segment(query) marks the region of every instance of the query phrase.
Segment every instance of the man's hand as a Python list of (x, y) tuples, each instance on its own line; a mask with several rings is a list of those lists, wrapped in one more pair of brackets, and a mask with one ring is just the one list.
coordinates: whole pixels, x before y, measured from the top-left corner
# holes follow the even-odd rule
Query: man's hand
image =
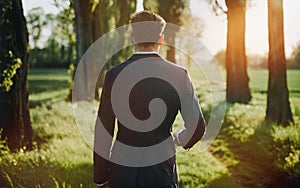
[(180, 146), (179, 142), (176, 136), (172, 131), (171, 133), (173, 140), (174, 144), (178, 146)]

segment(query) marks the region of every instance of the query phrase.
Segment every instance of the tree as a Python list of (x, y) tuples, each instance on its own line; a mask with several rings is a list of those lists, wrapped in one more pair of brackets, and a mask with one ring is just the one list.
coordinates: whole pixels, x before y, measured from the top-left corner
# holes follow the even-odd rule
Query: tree
[(40, 39), (43, 27), (44, 26), (47, 24), (44, 11), (41, 7), (37, 7), (30, 10), (28, 12), (26, 20), (27, 20), (27, 27), (29, 28), (30, 32), (30, 36), (32, 43), (33, 41), (33, 47), (31, 48), (36, 48), (39, 40)]
[[(112, 11), (109, 12), (110, 0), (104, 0), (99, 4), (97, 4), (94, 11), (93, 10), (92, 18), (93, 20), (92, 27), (93, 35), (92, 33), (93, 39), (93, 41), (95, 41), (101, 37), (104, 34), (108, 32), (109, 32), (110, 26), (110, 20), (112, 16), (112, 15), (108, 13), (112, 13), (110, 12)], [(93, 97), (97, 100), (101, 99), (100, 98), (99, 88), (103, 86), (104, 80), (105, 68), (103, 68), (103, 69), (98, 77), (95, 90), (95, 97)]]
[[(79, 63), (82, 57), (86, 51), (92, 43), (92, 16), (91, 11), (93, 6), (93, 2), (88, 0), (84, 1), (80, 0), (74, 0), (75, 19), (76, 37), (76, 62), (75, 66), (77, 66)], [(89, 83), (88, 76), (90, 74), (86, 68), (83, 69), (86, 71), (83, 75), (82, 80), (84, 84), (82, 86), (82, 90), (85, 91), (89, 91), (93, 88), (91, 88), (91, 83)], [(91, 92), (87, 92), (91, 94), (90, 96), (84, 96), (85, 99), (94, 100), (93, 96)], [(69, 97), (73, 96), (71, 95), (72, 91), (70, 91), (70, 93)], [(72, 81), (74, 76), (75, 75), (72, 75)], [(86, 66), (86, 63), (82, 65)]]
[[(96, 8), (94, 12), (94, 23), (95, 21), (94, 27), (95, 31), (98, 31), (95, 36), (94, 41), (96, 40), (104, 34), (108, 32), (112, 29), (120, 27), (129, 24), (130, 15), (135, 12), (136, 8), (136, 0), (121, 0), (123, 1), (115, 0), (103, 0)], [(128, 58), (128, 57), (132, 52), (132, 47), (125, 47), (131, 44), (123, 43), (130, 40), (123, 40), (130, 35), (126, 35), (121, 39), (115, 38), (114, 40), (118, 41), (118, 43), (124, 46), (124, 48), (119, 52), (112, 57), (108, 63), (108, 65), (103, 68), (99, 75), (96, 87), (95, 94), (95, 99), (99, 101), (99, 87), (102, 87), (104, 80), (104, 76), (106, 69), (115, 65), (123, 61)], [(111, 41), (108, 45), (112, 45)], [(115, 49), (112, 46), (111, 49)]]
[(74, 5), (75, 15), (76, 35), (76, 64), (78, 64), (81, 58), (92, 42), (92, 17), (91, 13), (92, 3), (89, 1), (74, 0)]
[[(91, 1), (85, 1), (75, 0), (74, 6), (75, 10), (76, 35), (77, 41), (77, 63), (81, 58), (84, 53), (91, 44), (104, 34), (111, 30), (111, 29), (125, 25), (129, 23), (130, 14), (134, 12), (136, 8), (136, 0), (122, 0), (124, 1), (115, 0)], [(118, 11), (113, 11), (117, 9)]]
[(214, 56), (214, 57), (218, 62), (218, 64), (224, 68), (226, 67), (226, 52), (225, 50), (221, 50), (217, 52)]
[[(31, 48), (30, 59), (30, 67), (41, 67), (46, 68), (50, 67), (57, 68), (68, 68), (70, 65), (75, 63), (75, 29), (74, 16), (75, 18), (73, 0), (61, 0), (63, 1), (54, 0), (53, 2), (58, 11), (57, 15), (51, 13), (45, 14), (43, 9), (41, 7), (35, 8), (30, 10), (27, 16), (27, 26), (30, 32), (29, 36), (30, 38), (30, 43), (33, 48)], [(38, 46), (41, 41), (41, 36), (45, 27), (49, 28), (51, 32), (47, 40), (43, 42), (42, 46)]]
[(204, 49), (203, 45), (199, 45), (199, 43), (195, 41), (195, 37), (200, 38), (201, 38), (204, 26), (202, 18), (194, 17), (191, 12), (190, 6), (186, 6), (183, 11), (183, 12), (181, 16), (182, 27), (180, 27), (179, 32), (176, 33), (176, 40), (175, 38), (176, 47), (178, 47), (186, 52), (186, 54), (182, 53), (179, 53), (179, 57), (182, 58), (180, 61), (185, 62), (188, 69), (190, 69), (193, 61), (192, 56), (196, 56)]
[(286, 68), (299, 69), (300, 69), (300, 43), (298, 43), (296, 47), (294, 49), (291, 57), (288, 62), (288, 67)]
[[(183, 11), (188, 5), (188, 1), (186, 0), (167, 0), (169, 1), (163, 0), (144, 0), (144, 9), (149, 10), (156, 12), (163, 17), (166, 21), (166, 22), (180, 26), (183, 24), (181, 18)], [(168, 30), (168, 28), (166, 28), (168, 35), (165, 36), (165, 39), (169, 45), (168, 46), (167, 52), (167, 56), (166, 58), (170, 61), (176, 63), (175, 54), (175, 48), (172, 46), (175, 46), (175, 42), (176, 34), (179, 30), (174, 30), (174, 28), (171, 29), (173, 30)]]
[(268, 17), (269, 39), (269, 56), (268, 60), (269, 72), (268, 91), (267, 98), (267, 102), (266, 119), (276, 123), (286, 125), (293, 121), (293, 119), (289, 99), (289, 93), (287, 85), (286, 72), (286, 60), (284, 46), (284, 32), (283, 9), (283, 0), (268, 0)]
[(62, 1), (54, 0), (55, 6), (59, 9), (59, 13), (53, 17), (52, 21), (55, 23), (55, 27), (51, 27), (52, 29), (52, 35), (56, 37), (53, 38), (58, 41), (61, 45), (61, 57), (62, 61), (67, 61), (68, 65), (73, 64), (75, 63), (74, 56), (76, 39), (75, 41), (76, 34), (75, 36), (75, 24), (74, 19), (75, 21), (74, 4), (74, 0), (66, 0)]
[[(77, 40), (76, 49), (77, 55), (77, 59), (76, 64), (78, 64), (83, 55), (90, 45), (94, 42), (100, 37), (112, 29), (118, 27), (128, 24), (130, 16), (136, 9), (136, 0), (123, 0), (121, 1), (117, 0), (89, 1), (85, 1), (75, 0), (74, 6), (75, 10), (76, 36)], [(116, 64), (116, 62), (121, 62), (121, 60), (127, 58), (129, 51), (127, 48), (124, 48), (110, 60), (110, 64)], [(94, 96), (87, 96), (85, 97), (91, 100), (94, 99), (99, 99), (99, 95), (98, 88), (102, 85), (104, 72), (103, 70), (100, 75), (95, 89)], [(91, 88), (92, 84), (88, 82), (88, 77), (85, 77), (83, 82), (88, 84), (84, 84), (84, 89), (89, 91), (94, 88)], [(92, 73), (87, 72), (83, 75), (93, 75), (98, 70), (86, 70), (87, 71), (96, 71)], [(123, 43), (124, 47), (129, 44), (124, 44)], [(92, 94), (92, 92), (88, 92), (86, 93)], [(123, 42), (123, 39), (118, 40)], [(115, 12), (116, 9), (120, 11)]]
[(228, 23), (227, 28), (227, 36), (226, 59), (227, 81), (226, 93), (226, 97), (227, 101), (232, 102), (237, 102), (246, 103), (251, 100), (251, 96), (249, 86), (249, 78), (247, 72), (247, 60), (245, 52), (245, 22), (246, 4), (246, 0), (226, 0), (227, 12), (227, 19)]
[(213, 3), (213, 9), (218, 16), (220, 11), (227, 14), (227, 35), (226, 58), (226, 65), (227, 77), (226, 84), (227, 82), (226, 93), (226, 100), (229, 102), (233, 102), (248, 103), (251, 99), (251, 95), (249, 85), (249, 78), (247, 72), (247, 60), (245, 52), (245, 20), (247, 1), (245, 0), (225, 0), (227, 11), (224, 10), (217, 0), (210, 0), (211, 3)]
[(0, 126), (3, 130), (1, 137), (7, 140), (7, 144), (10, 149), (15, 150), (25, 146), (27, 147), (31, 147), (32, 129), (30, 121), (28, 99), (28, 84), (27, 80), (28, 68), (28, 33), (25, 19), (23, 13), (22, 3), (21, 0), (13, 0), (9, 1), (1, 1), (0, 6), (1, 11), (0, 16)]

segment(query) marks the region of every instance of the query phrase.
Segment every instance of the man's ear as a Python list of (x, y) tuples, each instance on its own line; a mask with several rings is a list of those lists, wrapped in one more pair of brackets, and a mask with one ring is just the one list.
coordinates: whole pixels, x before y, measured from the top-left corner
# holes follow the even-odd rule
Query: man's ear
[(162, 45), (164, 40), (164, 34), (162, 34), (159, 39), (158, 42), (159, 45)]

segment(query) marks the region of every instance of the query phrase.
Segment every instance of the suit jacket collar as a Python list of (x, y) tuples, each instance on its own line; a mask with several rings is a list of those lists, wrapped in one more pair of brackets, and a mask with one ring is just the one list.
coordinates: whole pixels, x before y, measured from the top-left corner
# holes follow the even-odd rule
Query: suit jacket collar
[(129, 59), (129, 60), (134, 61), (140, 60), (140, 59), (144, 58), (148, 58), (153, 57), (160, 58), (164, 59), (157, 53), (150, 53), (144, 54), (136, 53), (132, 55)]

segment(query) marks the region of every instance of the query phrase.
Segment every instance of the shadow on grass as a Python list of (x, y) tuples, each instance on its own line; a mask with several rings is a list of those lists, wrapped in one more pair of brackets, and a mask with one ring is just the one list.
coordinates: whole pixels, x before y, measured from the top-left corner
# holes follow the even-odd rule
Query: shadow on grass
[(272, 151), (274, 144), (274, 139), (272, 136), (272, 126), (268, 125), (264, 122), (257, 126), (253, 135), (251, 136), (245, 141), (237, 139), (232, 136), (232, 129), (230, 125), (236, 123), (226, 119), (221, 131), (211, 151), (215, 156), (226, 164), (232, 178), (236, 183), (237, 187), (292, 187), (299, 186), (299, 180), (290, 179), (287, 173), (280, 169), (276, 165), (276, 160), (279, 156)]
[(207, 187), (210, 188), (220, 188), (218, 187), (225, 188), (239, 188), (239, 185), (234, 181), (233, 181), (232, 177), (229, 176), (229, 175), (225, 175), (221, 177), (210, 183), (209, 184)]
[(49, 143), (55, 136), (56, 135), (47, 133), (46, 129), (43, 127), (38, 127), (37, 129), (36, 127), (33, 133), (33, 139), (32, 139), (36, 148), (41, 149), (43, 145), (44, 144)]
[(13, 166), (5, 166), (1, 168), (1, 172), (6, 175), (6, 182), (0, 182), (0, 185), (13, 185), (10, 187), (53, 187), (57, 188), (62, 187), (94, 187), (95, 185), (93, 182), (93, 168), (92, 163), (81, 163), (74, 166), (70, 164), (70, 167), (66, 164), (56, 164), (51, 162), (47, 163), (45, 161), (41, 161), (35, 164), (29, 165), (31, 163), (25, 162), (21, 162), (20, 164)]
[(29, 108), (41, 107), (43, 106), (49, 110), (50, 110), (54, 107), (52, 107), (53, 103), (54, 103), (61, 100), (67, 100), (67, 97), (65, 95), (65, 91), (63, 90), (59, 91), (57, 91), (57, 92), (47, 96), (47, 95), (33, 99), (30, 99), (29, 104)]
[(69, 80), (60, 80), (42, 79), (37, 79), (35, 80), (29, 80), (29, 94), (38, 94), (44, 92), (48, 92), (60, 90), (65, 89), (71, 86), (70, 85), (68, 81)]

